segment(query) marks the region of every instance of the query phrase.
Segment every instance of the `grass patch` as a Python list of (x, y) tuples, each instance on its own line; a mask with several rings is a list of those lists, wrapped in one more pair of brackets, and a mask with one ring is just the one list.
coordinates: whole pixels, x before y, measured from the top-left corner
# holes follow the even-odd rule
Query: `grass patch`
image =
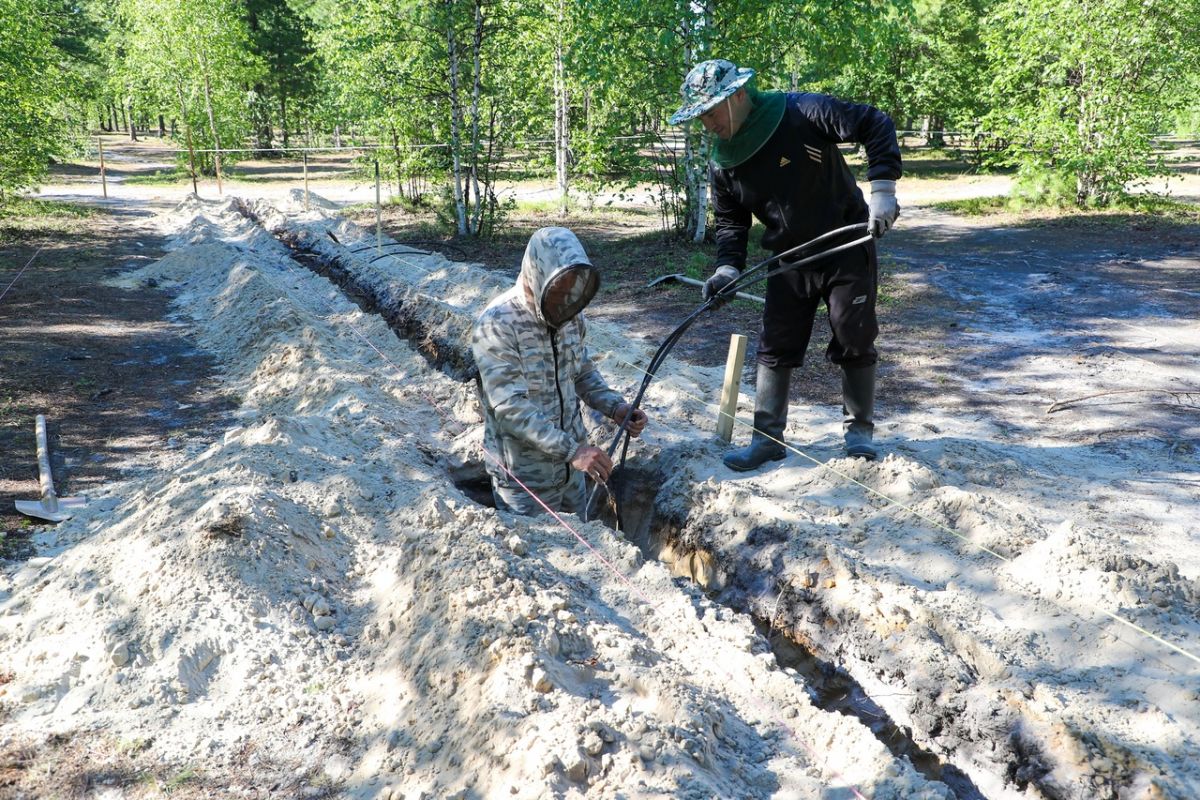
[(7, 196), (0, 204), (0, 246), (33, 240), (46, 235), (61, 234), (74, 234), (87, 227), (86, 220), (102, 212), (89, 206), (59, 201), (17, 196)]
[(169, 794), (181, 788), (190, 782), (197, 780), (199, 776), (196, 770), (192, 767), (187, 767), (182, 770), (163, 782), (161, 787), (163, 792)]
[(96, 213), (92, 207), (67, 202), (17, 196), (5, 197), (0, 203), (0, 220), (65, 219), (80, 219), (90, 217)]
[(1110, 205), (1102, 208), (1081, 208), (1050, 203), (1038, 205), (1026, 198), (1003, 195), (943, 201), (932, 205), (938, 210), (973, 217), (1016, 215), (1027, 221), (1104, 223), (1123, 224), (1136, 223), (1144, 225), (1200, 222), (1200, 206), (1156, 195), (1126, 195)]
[(885, 256), (879, 256), (879, 280), (877, 290), (877, 307), (899, 307), (902, 303), (902, 296), (906, 287), (905, 283), (897, 278), (896, 274), (901, 268), (893, 258)]
[(16, 424), (25, 419), (28, 413), (29, 409), (24, 403), (20, 402), (20, 398), (16, 395), (12, 394), (8, 394), (0, 398), (0, 425)]
[(937, 210), (960, 214), (966, 216), (983, 216), (1013, 212), (1009, 197), (1005, 195), (997, 196), (977, 197), (936, 202), (932, 205)]
[[(304, 177), (301, 170), (291, 170), (260, 174), (242, 173), (235, 169), (223, 172), (224, 181), (249, 184), (270, 184), (289, 183), (296, 184), (296, 188), (303, 188)], [(366, 181), (368, 177), (365, 172), (348, 169), (344, 172), (332, 173), (324, 171), (318, 172), (310, 172), (308, 179), (310, 184), (339, 181)]]
[(124, 177), (122, 182), (128, 185), (157, 185), (168, 186), (191, 182), (191, 175), (186, 169), (176, 168), (171, 170), (156, 170), (152, 172), (131, 174)]

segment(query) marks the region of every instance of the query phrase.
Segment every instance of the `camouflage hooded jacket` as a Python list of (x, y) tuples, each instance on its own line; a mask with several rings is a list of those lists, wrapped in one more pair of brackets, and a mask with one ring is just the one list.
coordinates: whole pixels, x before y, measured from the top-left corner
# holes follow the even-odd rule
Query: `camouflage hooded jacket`
[[(555, 330), (548, 324), (537, 300), (555, 273), (573, 265), (591, 263), (575, 235), (564, 227), (539, 229), (529, 240), (516, 285), (493, 300), (478, 318), (473, 331), (472, 351), (478, 368), (485, 421), (484, 446), (531, 489), (549, 489), (567, 484), (570, 474), (569, 462), (578, 447), (588, 442), (579, 404), (580, 400), (610, 419), (623, 398), (609, 387), (591, 361), (585, 345), (586, 324), (582, 312)], [(489, 459), (485, 459), (488, 469), (497, 485), (517, 487), (511, 476)], [(535, 301), (531, 303), (524, 288), (528, 286)]]

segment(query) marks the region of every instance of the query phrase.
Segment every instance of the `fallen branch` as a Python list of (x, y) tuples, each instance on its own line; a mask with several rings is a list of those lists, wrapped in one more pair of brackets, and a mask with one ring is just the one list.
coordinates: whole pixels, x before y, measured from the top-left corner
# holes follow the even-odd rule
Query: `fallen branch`
[(1196, 402), (1200, 395), (1200, 391), (1194, 390), (1131, 389), (1106, 391), (1052, 403), (1045, 412), (1048, 415), (1055, 412), (1069, 408), (1084, 401), (1100, 397), (1123, 394), (1145, 393), (1170, 395), (1182, 406), (1200, 410), (1200, 403)]

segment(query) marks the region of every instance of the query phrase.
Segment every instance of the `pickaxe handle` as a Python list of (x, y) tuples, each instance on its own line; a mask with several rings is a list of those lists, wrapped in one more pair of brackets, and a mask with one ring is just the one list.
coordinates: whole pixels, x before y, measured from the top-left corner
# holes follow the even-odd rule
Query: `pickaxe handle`
[(38, 413), (35, 422), (39, 475), (43, 503), (48, 511), (55, 513), (58, 509), (58, 501), (52, 481), (45, 416)]
[[(681, 282), (699, 287), (704, 287), (704, 282), (687, 276), (682, 274), (669, 274), (661, 277), (647, 284), (647, 288), (668, 280), (677, 280)], [(749, 300), (761, 304), (765, 304), (764, 298), (748, 293), (738, 292), (735, 296), (740, 299)]]

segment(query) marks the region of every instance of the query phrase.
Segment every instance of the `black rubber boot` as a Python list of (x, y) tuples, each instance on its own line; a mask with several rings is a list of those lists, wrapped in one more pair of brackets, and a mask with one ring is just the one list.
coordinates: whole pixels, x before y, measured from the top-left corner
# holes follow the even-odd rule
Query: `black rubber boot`
[(757, 370), (756, 403), (754, 419), (755, 430), (748, 446), (730, 452), (723, 459), (723, 463), (730, 468), (739, 471), (754, 470), (769, 461), (783, 460), (787, 452), (781, 443), (787, 417), (791, 368), (772, 369), (759, 364)]
[(847, 456), (875, 460), (879, 453), (873, 444), (873, 412), (874, 408), (876, 368), (874, 364), (866, 367), (843, 368), (844, 428), (844, 437)]

